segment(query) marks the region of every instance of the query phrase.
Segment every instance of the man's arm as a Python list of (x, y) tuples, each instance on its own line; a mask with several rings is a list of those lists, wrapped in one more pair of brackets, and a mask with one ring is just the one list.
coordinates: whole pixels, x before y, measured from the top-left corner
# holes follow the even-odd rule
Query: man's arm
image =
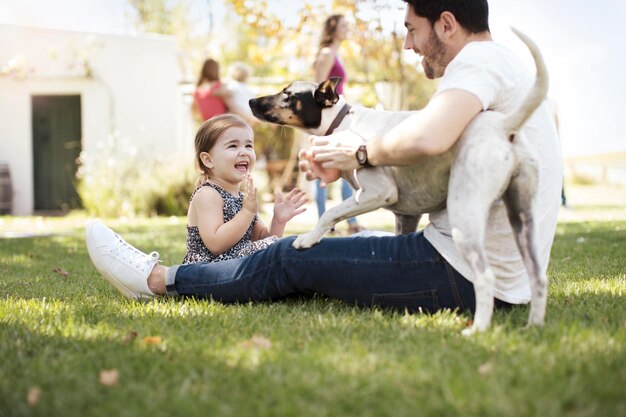
[[(384, 136), (367, 141), (368, 162), (373, 165), (409, 165), (418, 162), (421, 157), (439, 155), (452, 147), (475, 116), (482, 111), (482, 104), (475, 95), (464, 90), (455, 89), (444, 91), (434, 96), (423, 110), (411, 116), (387, 132)], [(354, 142), (354, 138), (347, 138), (356, 134), (349, 131), (344, 131), (325, 137), (313, 137), (310, 155), (325, 169), (336, 168), (344, 170), (360, 168), (355, 156), (356, 146), (342, 146), (337, 144)]]
[(482, 111), (482, 102), (473, 94), (463, 90), (446, 90), (433, 97), (425, 108), (396, 126), (381, 138), (377, 138), (367, 143), (369, 162), (373, 165), (408, 165), (416, 162), (420, 157), (438, 155), (447, 151), (455, 144), (474, 117)]

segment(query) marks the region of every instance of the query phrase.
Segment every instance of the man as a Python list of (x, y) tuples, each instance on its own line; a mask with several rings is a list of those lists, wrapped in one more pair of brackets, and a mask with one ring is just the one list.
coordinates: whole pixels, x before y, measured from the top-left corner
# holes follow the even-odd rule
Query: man
[[(431, 223), (423, 233), (388, 237), (357, 237), (325, 239), (311, 249), (297, 251), (290, 246), (294, 238), (283, 239), (269, 248), (245, 258), (218, 263), (186, 265), (167, 268), (157, 264), (156, 257), (141, 253), (100, 223), (89, 225), (87, 232), (87, 245), (94, 264), (110, 282), (128, 296), (137, 298), (150, 297), (156, 294), (208, 296), (224, 302), (277, 299), (288, 295), (317, 293), (365, 306), (392, 307), (414, 311), (421, 309), (433, 312), (439, 309), (475, 310), (475, 303), (471, 272), (452, 243), (446, 210), (430, 214)], [(395, 127), (384, 136), (367, 143), (367, 163), (374, 165), (394, 165), (419, 163), (420, 159), (444, 152), (454, 145), (475, 115), (487, 109), (509, 113), (522, 101), (532, 82), (532, 77), (513, 53), (492, 41), (488, 24), (487, 0), (406, 0), (405, 24), (408, 30), (404, 46), (422, 56), (422, 65), (427, 77), (441, 79), (438, 90), (424, 109)], [(557, 220), (561, 179), (561, 166), (558, 140), (546, 107), (542, 104), (523, 129), (528, 148), (538, 158), (540, 179), (537, 198), (538, 246), (542, 268), (546, 271)], [(528, 279), (502, 204), (496, 204), (490, 213), (485, 243), (488, 256), (498, 280), (496, 288), (496, 306), (527, 303), (530, 298)], [(309, 171), (309, 177), (320, 177), (326, 182), (338, 179), (331, 168), (360, 168), (363, 159), (357, 160), (355, 148), (336, 146), (337, 140), (347, 133), (343, 132), (322, 139), (316, 138), (311, 152), (305, 155), (302, 168)]]

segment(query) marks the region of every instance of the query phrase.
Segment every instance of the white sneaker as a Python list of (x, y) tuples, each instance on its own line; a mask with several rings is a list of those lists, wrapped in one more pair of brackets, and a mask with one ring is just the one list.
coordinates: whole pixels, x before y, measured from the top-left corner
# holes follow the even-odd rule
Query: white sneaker
[(138, 299), (151, 298), (156, 295), (148, 288), (147, 279), (154, 266), (158, 263), (159, 254), (155, 252), (148, 254), (143, 253), (125, 241), (100, 221), (94, 221), (87, 224), (86, 229), (86, 242), (89, 255), (96, 269), (115, 287), (124, 295), (129, 298)]

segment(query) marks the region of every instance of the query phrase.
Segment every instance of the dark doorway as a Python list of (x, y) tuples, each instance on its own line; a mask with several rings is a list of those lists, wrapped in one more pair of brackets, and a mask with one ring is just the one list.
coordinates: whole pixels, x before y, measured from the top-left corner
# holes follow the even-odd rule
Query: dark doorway
[(37, 95), (31, 97), (32, 111), (34, 181), (34, 210), (39, 211), (67, 211), (81, 206), (79, 197), (76, 188), (77, 159), (81, 151), (81, 100), (80, 95)]

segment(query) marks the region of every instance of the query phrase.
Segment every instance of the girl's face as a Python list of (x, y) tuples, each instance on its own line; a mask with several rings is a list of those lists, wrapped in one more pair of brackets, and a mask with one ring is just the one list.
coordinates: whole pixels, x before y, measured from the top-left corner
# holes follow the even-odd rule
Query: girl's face
[(211, 169), (213, 178), (224, 181), (228, 183), (237, 183), (241, 182), (246, 174), (251, 174), (254, 165), (256, 161), (256, 156), (254, 150), (253, 134), (250, 129), (243, 127), (230, 127), (219, 138), (209, 152), (202, 152), (200, 155), (203, 162), (207, 168)]

